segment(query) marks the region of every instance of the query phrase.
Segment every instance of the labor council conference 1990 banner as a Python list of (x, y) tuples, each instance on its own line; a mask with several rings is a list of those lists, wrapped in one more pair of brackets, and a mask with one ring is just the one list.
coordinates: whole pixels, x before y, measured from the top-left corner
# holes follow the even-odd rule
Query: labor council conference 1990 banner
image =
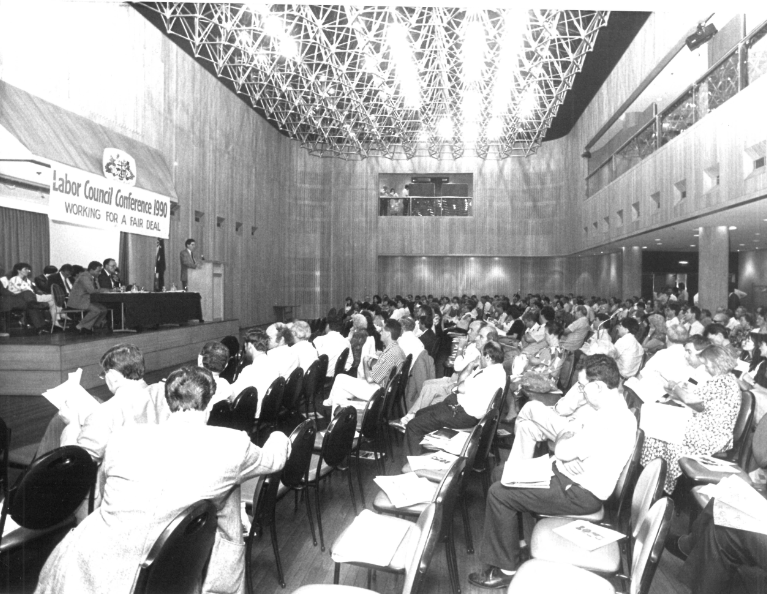
[(167, 197), (132, 186), (112, 181), (104, 177), (51, 161), (52, 178), (50, 195), (49, 218), (98, 229), (115, 229), (125, 232), (168, 239), (169, 235), (170, 201)]

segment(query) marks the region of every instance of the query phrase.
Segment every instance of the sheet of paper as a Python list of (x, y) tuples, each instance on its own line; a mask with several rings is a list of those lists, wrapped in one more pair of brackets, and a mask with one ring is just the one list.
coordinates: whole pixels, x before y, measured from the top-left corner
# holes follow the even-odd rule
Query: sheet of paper
[(66, 415), (73, 421), (77, 421), (82, 425), (87, 417), (99, 406), (99, 402), (84, 389), (79, 383), (82, 373), (82, 368), (69, 374), (69, 379), (60, 385), (46, 391), (42, 395), (60, 410), (64, 410)]
[(591, 551), (595, 550), (610, 543), (615, 542), (625, 537), (622, 533), (582, 520), (576, 520), (565, 525), (552, 530), (559, 535), (586, 550)]
[(726, 460), (720, 460), (711, 456), (698, 455), (688, 456), (688, 457), (696, 461), (708, 470), (715, 472), (723, 472), (737, 474), (742, 470), (734, 463), (725, 461)]
[(655, 402), (665, 395), (665, 389), (662, 378), (656, 374), (648, 374), (647, 378), (639, 379), (635, 377), (630, 378), (624, 382), (624, 386), (633, 390), (643, 403), (650, 403)]
[(421, 442), (421, 444), (433, 447), (455, 455), (461, 455), (470, 435), (468, 432), (457, 432), (452, 438), (448, 439), (438, 437), (436, 438), (429, 435), (425, 436)]
[(360, 562), (383, 567), (388, 566), (399, 547), (413, 524), (393, 517), (375, 513), (370, 510), (364, 510), (355, 519), (338, 544), (332, 552), (332, 559), (336, 562)]
[(542, 456), (527, 460), (517, 461), (513, 463), (506, 462), (501, 480), (502, 485), (529, 488), (547, 488), (553, 475), (553, 461), (551, 456)]
[(399, 475), (391, 476), (380, 476), (373, 478), (377, 485), (386, 493), (393, 505), (397, 508), (406, 507), (420, 503), (426, 503), (432, 501), (438, 485), (429, 481), (428, 479), (419, 477), (413, 472), (410, 472)]
[(729, 476), (722, 480), (717, 487), (714, 504), (714, 523), (719, 526), (729, 527), (767, 535), (767, 501), (754, 489), (743, 480), (735, 476)]
[(411, 469), (414, 472), (420, 470), (438, 470), (440, 471), (449, 469), (452, 464), (459, 456), (440, 451), (420, 456), (406, 456)]
[(640, 422), (640, 427), (645, 433), (645, 437), (652, 437), (673, 444), (681, 445), (684, 439), (687, 422), (692, 416), (692, 410), (686, 407), (680, 407), (655, 403), (649, 403), (642, 406)]

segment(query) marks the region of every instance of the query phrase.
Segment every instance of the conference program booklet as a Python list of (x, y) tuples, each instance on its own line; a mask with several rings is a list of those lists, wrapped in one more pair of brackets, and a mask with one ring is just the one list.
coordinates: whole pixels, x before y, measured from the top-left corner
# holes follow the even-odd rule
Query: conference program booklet
[(716, 487), (713, 513), (715, 525), (753, 532), (767, 535), (767, 500), (751, 486), (742, 479), (736, 476), (727, 476)]
[(553, 475), (553, 457), (546, 455), (535, 458), (511, 462), (507, 461), (505, 465), (501, 479), (501, 484), (508, 487), (529, 488), (549, 488), (551, 479)]
[(621, 533), (611, 529), (583, 520), (574, 520), (574, 521), (554, 529), (553, 532), (582, 548), (588, 551), (593, 551), (610, 543), (616, 542), (626, 536)]
[(385, 493), (394, 507), (398, 508), (407, 507), (421, 503), (427, 503), (432, 501), (436, 492), (437, 485), (425, 478), (419, 477), (413, 472), (410, 472), (399, 475), (389, 476), (380, 476), (373, 478), (376, 483)]

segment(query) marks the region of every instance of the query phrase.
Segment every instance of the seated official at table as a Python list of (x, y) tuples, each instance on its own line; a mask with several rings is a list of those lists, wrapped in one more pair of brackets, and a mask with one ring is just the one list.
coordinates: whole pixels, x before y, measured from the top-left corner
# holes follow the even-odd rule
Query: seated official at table
[(223, 343), (216, 341), (208, 341), (203, 347), (198, 357), (197, 365), (211, 372), (216, 384), (216, 388), (205, 410), (208, 414), (215, 404), (223, 400), (227, 400), (231, 401), (234, 397), (233, 387), (226, 379), (219, 377), (226, 367), (229, 359), (229, 350)]
[(103, 289), (118, 289), (121, 285), (117, 272), (117, 264), (114, 259), (108, 258), (103, 261), (103, 268), (97, 279), (99, 287)]
[(286, 324), (278, 322), (267, 327), (266, 332), (269, 337), (269, 349), (267, 354), (272, 364), (276, 368), (278, 375), (287, 379), (292, 372), (299, 366), (299, 360), (297, 354), (291, 347), (294, 342), (294, 338), (290, 330)]
[(261, 404), (266, 392), (271, 385), (279, 376), (277, 369), (267, 355), (270, 340), (268, 334), (262, 329), (257, 328), (248, 332), (244, 338), (245, 355), (251, 362), (242, 369), (232, 388), (235, 399), (245, 388), (255, 387), (258, 394), (258, 407), (256, 417), (260, 417)]
[(473, 427), (486, 413), (497, 390), (506, 388), (506, 374), (502, 365), (504, 356), (502, 348), (498, 342), (490, 341), (483, 346), (480, 358), (469, 364), (472, 370), (464, 380), (453, 388), (453, 393), (440, 403), (429, 406), (418, 411), (413, 419), (406, 424), (406, 437), (409, 455), (419, 455), (423, 449), (420, 443), (426, 434), (444, 427), (459, 429)]
[(88, 266), (87, 271), (79, 275), (72, 288), (68, 301), (68, 307), (83, 310), (87, 312), (75, 328), (82, 334), (93, 334), (93, 327), (100, 327), (104, 325), (108, 310), (103, 304), (91, 302), (90, 295), (99, 292), (105, 292), (109, 290), (98, 288), (96, 281), (102, 270), (102, 264), (93, 260)]
[[(488, 492), (480, 557), (485, 566), (483, 570), (469, 575), (470, 584), (487, 588), (505, 588), (510, 583), (519, 564), (519, 513), (526, 512), (557, 515), (596, 513), (613, 491), (621, 472), (633, 450), (637, 427), (637, 422), (618, 390), (620, 375), (615, 361), (606, 355), (595, 355), (586, 358), (584, 377), (586, 384), (582, 385), (583, 397), (594, 412), (573, 418), (555, 435), (554, 474), (547, 489), (536, 489), (508, 487), (503, 484), (518, 461), (508, 460), (501, 480), (493, 484)], [(553, 436), (541, 423), (538, 427), (541, 442)]]
[(58, 272), (48, 275), (47, 278), (49, 292), (53, 292), (50, 289), (51, 285), (56, 284), (61, 288), (64, 295), (67, 296), (70, 294), (73, 283), (71, 279), (72, 275), (72, 264), (63, 264)]
[(168, 377), (165, 387), (166, 403), (172, 412), (168, 421), (161, 425), (135, 424), (117, 431), (109, 443), (101, 470), (103, 477), (103, 505), (66, 536), (49, 557), (41, 573), (36, 593), (79, 594), (133, 591), (140, 564), (158, 537), (171, 521), (191, 505), (201, 500), (211, 500), (219, 511), (216, 538), (202, 592), (244, 592), (244, 558), (243, 531), (240, 519), (240, 484), (250, 478), (279, 471), (284, 465), (290, 450), (290, 442), (284, 434), (274, 431), (262, 449), (253, 445), (245, 433), (207, 425), (204, 410), (215, 388), (215, 382), (209, 371), (190, 366), (175, 371)]
[(381, 338), (385, 347), (379, 358), (364, 357), (361, 363), (364, 373), (364, 379), (357, 378), (343, 374), (337, 375), (328, 399), (322, 402), (323, 406), (331, 406), (334, 411), (339, 406), (353, 405), (362, 408), (365, 402), (369, 401), (380, 387), (385, 387), (388, 382), (391, 371), (395, 367), (400, 368), (406, 357), (397, 342), (401, 332), (401, 324), (396, 320), (389, 319), (385, 322), (381, 332)]

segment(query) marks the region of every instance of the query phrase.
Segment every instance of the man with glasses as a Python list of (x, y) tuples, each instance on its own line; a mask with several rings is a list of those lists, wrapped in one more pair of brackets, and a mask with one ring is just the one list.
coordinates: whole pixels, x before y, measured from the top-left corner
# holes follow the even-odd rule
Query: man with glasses
[[(553, 472), (548, 489), (535, 489), (511, 486), (514, 468), (523, 462), (518, 452), (506, 462), (500, 481), (494, 483), (488, 493), (480, 558), (486, 564), (483, 571), (469, 574), (470, 583), (483, 588), (501, 589), (508, 587), (519, 564), (519, 513), (526, 512), (554, 515), (579, 515), (597, 512), (614, 489), (621, 472), (632, 453), (637, 429), (637, 422), (618, 390), (620, 376), (615, 360), (605, 355), (594, 355), (586, 358), (584, 368), (580, 373), (578, 389), (584, 402), (581, 407), (594, 409), (588, 414), (571, 415), (556, 426), (530, 420), (518, 422), (515, 448), (519, 439), (526, 443), (530, 438), (555, 441)], [(532, 458), (532, 449), (524, 451)]]

